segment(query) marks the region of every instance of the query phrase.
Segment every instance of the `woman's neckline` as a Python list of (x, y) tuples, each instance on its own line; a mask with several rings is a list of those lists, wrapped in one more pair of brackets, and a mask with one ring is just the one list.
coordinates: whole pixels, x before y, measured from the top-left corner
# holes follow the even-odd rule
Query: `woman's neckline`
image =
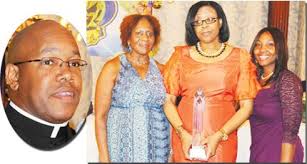
[(226, 54), (223, 54), (220, 56), (216, 58), (211, 59), (209, 58), (204, 57), (199, 54), (198, 53), (195, 47), (196, 46), (190, 46), (189, 49), (189, 55), (192, 60), (203, 64), (213, 64), (218, 63), (224, 61), (229, 57), (230, 57), (232, 53), (236, 48), (230, 45), (227, 45), (227, 46), (224, 52)]
[(261, 86), (261, 90), (267, 90), (272, 89), (275, 85), (276, 81), (271, 82), (269, 85), (263, 86)]
[(138, 78), (142, 81), (146, 81), (146, 80), (149, 75), (150, 70), (152, 69), (150, 67), (151, 63), (151, 59), (149, 56), (149, 60), (147, 64), (148, 64), (148, 68), (146, 72), (144, 77), (143, 77), (139, 74), (137, 70), (128, 59), (126, 55), (128, 54), (123, 54), (125, 58), (125, 59), (130, 67), (131, 67), (134, 72)]

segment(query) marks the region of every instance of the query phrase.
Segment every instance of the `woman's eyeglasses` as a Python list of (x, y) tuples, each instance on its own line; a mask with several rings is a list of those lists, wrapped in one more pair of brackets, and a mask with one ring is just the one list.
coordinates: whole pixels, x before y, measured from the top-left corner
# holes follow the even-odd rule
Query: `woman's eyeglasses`
[(216, 17), (217, 18), (211, 17), (213, 18), (205, 18), (207, 19), (193, 21), (191, 24), (194, 26), (200, 26), (204, 24), (204, 22), (207, 24), (212, 24), (216, 22), (218, 18)]

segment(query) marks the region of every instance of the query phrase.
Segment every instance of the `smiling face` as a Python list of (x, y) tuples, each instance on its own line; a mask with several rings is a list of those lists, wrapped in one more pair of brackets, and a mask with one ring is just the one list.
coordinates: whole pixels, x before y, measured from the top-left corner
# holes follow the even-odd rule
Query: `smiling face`
[(135, 27), (132, 31), (130, 38), (128, 41), (128, 42), (130, 45), (133, 53), (136, 53), (142, 55), (148, 55), (148, 54), (151, 50), (152, 49), (155, 42), (155, 37), (153, 28), (148, 20), (144, 18), (141, 18)]
[(203, 21), (203, 23), (202, 25), (194, 26), (195, 33), (199, 40), (204, 43), (218, 43), (219, 41), (219, 31), (222, 24), (222, 20), (218, 18), (217, 13), (213, 7), (209, 6), (203, 6), (198, 10), (196, 15), (195, 16), (194, 21), (205, 20), (207, 20), (211, 23), (207, 23)]
[(260, 66), (264, 67), (270, 67), (274, 68), (277, 57), (275, 45), (272, 35), (268, 32), (263, 32), (265, 33), (262, 33), (256, 43), (253, 51), (255, 55), (256, 60)]
[[(82, 86), (81, 71), (77, 69), (68, 68), (67, 63), (63, 63), (61, 67), (57, 65), (53, 67), (44, 65), (40, 62), (29, 62), (21, 64), (10, 66), (18, 70), (18, 80), (17, 78), (18, 88), (13, 89), (11, 88), (9, 94), (13, 102), (24, 110), (33, 115), (46, 121), (53, 123), (61, 123), (70, 119), (73, 115), (79, 102)], [(57, 23), (52, 21), (42, 21), (33, 25), (19, 37), (11, 51), (9, 53), (11, 59), (11, 63), (37, 59), (41, 59), (44, 57), (56, 57), (64, 61), (72, 59), (80, 59), (79, 50), (75, 41), (70, 32)]]

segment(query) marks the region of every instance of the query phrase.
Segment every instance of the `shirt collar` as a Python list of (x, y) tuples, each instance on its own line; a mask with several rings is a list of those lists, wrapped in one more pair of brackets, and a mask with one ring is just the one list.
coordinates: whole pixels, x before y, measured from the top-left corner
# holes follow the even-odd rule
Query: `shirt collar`
[(22, 109), (15, 104), (11, 101), (10, 101), (9, 105), (13, 107), (13, 109), (14, 109), (19, 113), (24, 116), (36, 122), (49, 126), (53, 127), (53, 130), (50, 137), (52, 138), (56, 138), (57, 135), (61, 127), (63, 127), (67, 126), (68, 122), (69, 121), (63, 122), (65, 123), (57, 124), (51, 123), (34, 116), (27, 112)]

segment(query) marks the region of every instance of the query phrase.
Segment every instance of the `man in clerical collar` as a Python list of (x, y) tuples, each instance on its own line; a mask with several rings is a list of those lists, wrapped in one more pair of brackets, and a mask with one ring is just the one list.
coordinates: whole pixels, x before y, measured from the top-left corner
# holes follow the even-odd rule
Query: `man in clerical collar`
[(9, 103), (5, 111), (12, 126), (18, 135), (28, 144), (36, 148), (44, 150), (50, 150), (60, 148), (70, 141), (75, 134), (74, 130), (68, 126), (68, 121), (73, 115), (78, 105), (81, 96), (82, 84), (81, 69), (87, 65), (87, 61), (81, 60), (78, 47), (76, 42), (70, 31), (69, 31), (58, 23), (51, 20), (41, 20), (29, 26), (17, 33), (10, 43), (8, 50), (5, 73), (5, 80), (8, 90)]

